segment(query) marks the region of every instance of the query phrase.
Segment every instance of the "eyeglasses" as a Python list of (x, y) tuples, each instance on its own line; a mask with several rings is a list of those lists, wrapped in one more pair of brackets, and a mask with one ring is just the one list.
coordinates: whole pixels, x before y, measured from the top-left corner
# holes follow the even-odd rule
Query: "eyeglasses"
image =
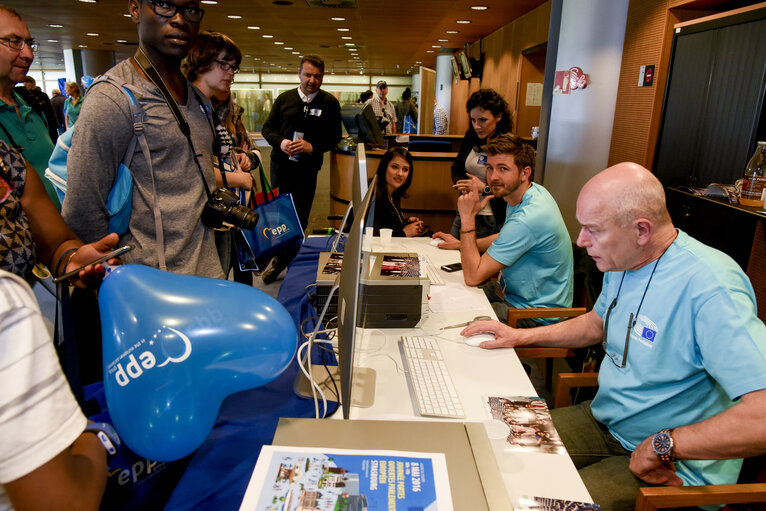
[(11, 49), (20, 51), (27, 45), (34, 52), (38, 51), (39, 45), (34, 39), (24, 39), (17, 37), (0, 37), (0, 41)]
[(617, 305), (617, 296), (608, 307), (606, 315), (604, 329), (602, 339), (602, 347), (605, 353), (615, 366), (619, 368), (624, 368), (626, 365), (629, 343), (631, 330), (633, 326), (633, 313), (630, 314), (626, 335), (622, 360), (620, 364), (618, 364), (615, 358), (616, 355), (611, 355), (607, 349), (608, 329), (611, 312), (613, 308)]
[(240, 72), (240, 68), (237, 66), (221, 60), (216, 59), (215, 61), (221, 68), (224, 72), (226, 72), (233, 71), (235, 74)]
[(181, 7), (173, 3), (163, 0), (148, 0), (152, 5), (154, 12), (159, 16), (167, 18), (173, 18), (179, 10), (183, 17), (187, 22), (194, 23), (199, 23), (202, 19), (204, 15), (204, 10), (194, 6)]

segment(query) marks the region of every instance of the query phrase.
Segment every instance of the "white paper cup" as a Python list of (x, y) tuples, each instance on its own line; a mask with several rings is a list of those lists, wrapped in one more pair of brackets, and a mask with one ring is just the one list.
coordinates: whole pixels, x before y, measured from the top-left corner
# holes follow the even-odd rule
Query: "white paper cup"
[(386, 245), (390, 244), (392, 236), (393, 230), (391, 229), (384, 228), (379, 230), (380, 232), (380, 237), (382, 245)]
[(363, 250), (370, 251), (372, 250), (372, 245), (374, 234), (374, 227), (366, 227), (365, 230), (363, 242)]

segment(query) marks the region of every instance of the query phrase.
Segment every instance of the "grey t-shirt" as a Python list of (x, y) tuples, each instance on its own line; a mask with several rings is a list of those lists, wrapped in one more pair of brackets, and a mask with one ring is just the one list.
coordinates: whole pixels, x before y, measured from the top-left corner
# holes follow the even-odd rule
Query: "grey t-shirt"
[[(207, 199), (200, 174), (187, 141), (158, 89), (138, 73), (128, 59), (106, 72), (119, 83), (125, 83), (139, 101), (145, 113), (144, 129), (152, 159), (153, 171), (165, 242), (164, 251), (168, 270), (177, 273), (222, 278), (223, 274), (211, 231), (200, 222), (201, 211)], [(133, 128), (128, 101), (123, 92), (108, 83), (98, 83), (85, 97), (67, 161), (68, 187), (61, 215), (83, 241), (93, 242), (108, 234), (108, 215), (105, 203), (132, 136)], [(132, 242), (137, 248), (121, 257), (125, 263), (135, 263), (158, 267), (151, 175), (138, 143), (130, 167), (133, 178), (132, 212), (128, 231), (120, 237), (120, 245)], [(206, 116), (210, 111), (208, 100), (197, 90), (204, 103), (199, 103), (189, 82), (187, 90), (187, 105), (178, 105), (191, 128), (192, 139), (210, 191), (216, 189), (212, 161), (213, 132)]]

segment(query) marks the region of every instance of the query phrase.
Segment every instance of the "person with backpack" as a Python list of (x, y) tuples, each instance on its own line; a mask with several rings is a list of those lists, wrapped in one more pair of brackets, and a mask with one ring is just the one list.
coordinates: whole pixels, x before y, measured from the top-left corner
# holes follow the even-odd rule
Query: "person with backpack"
[(34, 59), (34, 54), (39, 44), (31, 37), (28, 27), (19, 14), (12, 8), (0, 4), (0, 139), (17, 149), (32, 166), (42, 181), (46, 192), (56, 207), (60, 211), (61, 205), (53, 186), (44, 176), (48, 161), (54, 147), (46, 119), (42, 114), (35, 111), (14, 86), (24, 79)]
[[(202, 223), (201, 216), (211, 190), (216, 188), (213, 160), (214, 134), (209, 100), (181, 74), (181, 63), (196, 39), (204, 12), (197, 0), (190, 0), (179, 4), (130, 0), (127, 9), (138, 29), (139, 47), (134, 57), (121, 62), (106, 73), (119, 87), (96, 81), (88, 90), (72, 138), (72, 143), (67, 160), (67, 191), (63, 207), (63, 217), (84, 241), (96, 240), (108, 233), (110, 216), (106, 204), (122, 161), (134, 136), (131, 104), (122, 88), (130, 90), (144, 112), (152, 112), (144, 117), (143, 129), (148, 146), (147, 150), (137, 147), (129, 166), (132, 177), (132, 200), (128, 228), (120, 237), (120, 244), (134, 244), (136, 248), (124, 256), (125, 262), (147, 265), (176, 273), (221, 278), (223, 274), (214, 241), (213, 230)], [(183, 119), (175, 120), (174, 107)]]

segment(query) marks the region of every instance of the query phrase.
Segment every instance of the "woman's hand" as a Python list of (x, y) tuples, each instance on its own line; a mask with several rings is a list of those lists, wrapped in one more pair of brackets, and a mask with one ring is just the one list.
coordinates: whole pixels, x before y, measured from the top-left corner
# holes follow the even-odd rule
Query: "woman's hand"
[(246, 172), (250, 171), (251, 167), (251, 162), (247, 154), (242, 152), (235, 152), (235, 156), (241, 170)]
[(408, 224), (402, 229), (407, 237), (414, 237), (418, 236), (423, 233), (424, 229), (424, 223), (420, 220), (416, 220)]

